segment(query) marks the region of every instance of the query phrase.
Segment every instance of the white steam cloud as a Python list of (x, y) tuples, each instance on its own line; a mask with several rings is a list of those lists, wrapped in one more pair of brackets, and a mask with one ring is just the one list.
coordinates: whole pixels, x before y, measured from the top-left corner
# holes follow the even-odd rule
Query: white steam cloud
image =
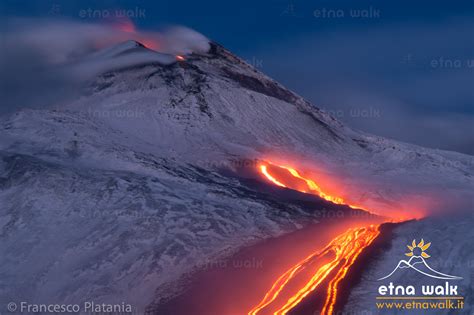
[[(3, 105), (0, 109), (0, 114), (25, 107), (36, 107), (52, 105), (76, 95), (82, 82), (100, 73), (115, 69), (153, 62), (165, 64), (175, 62), (175, 55), (185, 55), (193, 53), (206, 53), (210, 47), (209, 40), (201, 34), (188, 28), (179, 26), (172, 27), (160, 32), (138, 32), (130, 21), (123, 21), (119, 24), (91, 24), (65, 20), (48, 20), (17, 19), (5, 21), (3, 30), (4, 46), (0, 51), (0, 79), (3, 83), (0, 91)], [(139, 42), (149, 49), (135, 49), (133, 53), (121, 54), (124, 50), (133, 49), (136, 44), (133, 40)]]

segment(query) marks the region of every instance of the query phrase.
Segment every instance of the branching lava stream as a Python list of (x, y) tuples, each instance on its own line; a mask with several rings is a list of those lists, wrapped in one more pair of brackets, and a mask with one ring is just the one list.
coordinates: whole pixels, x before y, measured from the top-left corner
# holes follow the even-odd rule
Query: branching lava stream
[[(337, 236), (323, 249), (313, 253), (283, 273), (272, 285), (258, 305), (248, 312), (248, 315), (267, 314), (281, 315), (286, 314), (298, 305), (306, 297), (320, 286), (327, 287), (321, 314), (332, 314), (335, 306), (338, 293), (338, 285), (345, 276), (362, 251), (374, 241), (380, 233), (378, 225), (373, 224), (365, 227), (352, 228)], [(290, 188), (301, 192), (314, 194), (328, 201), (338, 204), (346, 205), (352, 208), (364, 209), (361, 207), (347, 204), (343, 198), (330, 195), (324, 192), (314, 180), (303, 177), (297, 170), (286, 166), (275, 165), (268, 162), (259, 166), (259, 172), (269, 181), (277, 186)]]

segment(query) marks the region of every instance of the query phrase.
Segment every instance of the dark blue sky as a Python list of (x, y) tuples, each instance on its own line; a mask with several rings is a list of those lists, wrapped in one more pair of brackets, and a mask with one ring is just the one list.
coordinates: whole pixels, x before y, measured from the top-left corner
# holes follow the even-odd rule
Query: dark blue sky
[[(139, 10), (132, 19), (140, 29), (155, 29), (171, 24), (180, 24), (193, 28), (228, 48), (274, 78), (320, 107), (331, 112), (338, 118), (357, 129), (427, 146), (474, 154), (474, 1), (341, 1), (333, 0), (319, 1), (285, 0), (263, 1), (14, 1), (2, 0), (2, 15), (12, 17), (60, 17), (100, 23), (105, 20), (97, 17), (100, 12), (118, 9)], [(80, 14), (87, 9), (95, 10), (95, 16)]]

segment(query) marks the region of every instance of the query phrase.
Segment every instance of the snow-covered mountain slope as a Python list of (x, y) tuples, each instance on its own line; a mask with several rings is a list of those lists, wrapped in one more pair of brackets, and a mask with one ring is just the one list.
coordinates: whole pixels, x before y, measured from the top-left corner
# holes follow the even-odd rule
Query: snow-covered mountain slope
[[(238, 248), (255, 239), (273, 236), (299, 227), (301, 222), (313, 222), (312, 215), (293, 205), (271, 202), (218, 171), (241, 166), (243, 160), (266, 159), (296, 164), (302, 169), (336, 179), (340, 194), (382, 214), (418, 210), (435, 196), (461, 204), (472, 198), (474, 157), (460, 154), (426, 149), (353, 131), (216, 44), (212, 44), (208, 54), (191, 54), (183, 61), (168, 64), (155, 61), (107, 72), (90, 84), (82, 97), (74, 102), (58, 105), (55, 109), (25, 110), (1, 118), (0, 163), (0, 296), (7, 300), (20, 296), (42, 303), (47, 297), (52, 301), (70, 302), (91, 299), (110, 302), (126, 301), (142, 307), (151, 301), (155, 289), (167, 288), (192, 268), (196, 259), (207, 259)], [(146, 48), (128, 43), (101, 55), (109, 66), (132, 50)]]
[[(385, 208), (386, 212), (403, 210), (424, 212), (421, 208), (428, 207), (426, 193), (434, 196), (440, 193), (451, 195), (450, 199), (465, 199), (474, 185), (473, 173), (474, 160), (472, 156), (426, 149), (356, 132), (344, 126), (336, 120), (219, 46), (214, 44), (207, 55), (190, 55), (186, 61), (166, 66), (151, 65), (110, 73), (99, 78), (88, 96), (68, 105), (69, 109), (85, 112), (92, 116), (101, 118), (110, 126), (149, 143), (149, 152), (163, 156), (175, 157), (183, 161), (195, 163), (197, 155), (202, 164), (224, 164), (230, 156), (262, 159), (269, 158), (294, 163), (319, 172), (334, 173), (340, 179), (338, 189), (350, 196), (364, 196), (360, 202), (371, 208)], [(394, 183), (399, 183), (399, 191), (393, 189)]]
[(136, 307), (143, 307), (152, 300), (155, 289), (167, 283), (173, 283), (182, 274), (200, 262), (234, 250), (245, 243), (297, 229), (301, 226), (298, 222), (315, 222), (313, 214), (296, 206), (263, 198), (239, 184), (237, 180), (223, 177), (198, 167), (188, 166), (138, 152), (122, 152), (119, 147), (115, 153), (132, 158), (135, 170), (113, 170), (82, 165), (71, 165), (48, 161), (29, 155), (2, 152), (2, 158), (0, 239), (1, 262), (0, 292), (1, 302), (24, 300), (33, 303), (75, 303), (85, 301), (120, 303), (124, 301)]

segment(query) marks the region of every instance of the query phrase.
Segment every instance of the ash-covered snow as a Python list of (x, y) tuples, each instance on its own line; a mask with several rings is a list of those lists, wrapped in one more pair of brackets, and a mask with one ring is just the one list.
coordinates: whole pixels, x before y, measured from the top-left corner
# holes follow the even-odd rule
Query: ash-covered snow
[(168, 295), (182, 275), (192, 270), (197, 261), (209, 259), (230, 252), (255, 240), (273, 236), (299, 228), (301, 222), (312, 223), (315, 218), (298, 207), (267, 200), (243, 186), (235, 179), (224, 176), (217, 170), (233, 166), (241, 159), (295, 160), (301, 168), (311, 171), (313, 164), (341, 178), (341, 194), (383, 214), (410, 209), (414, 202), (424, 203), (427, 193), (462, 203), (472, 197), (474, 157), (460, 154), (426, 149), (364, 134), (348, 128), (214, 43), (208, 53), (188, 55), (185, 61), (166, 64), (154, 62), (108, 72), (98, 77), (77, 101), (46, 110), (24, 110), (0, 119), (0, 167), (0, 303), (20, 299), (35, 302), (74, 302), (89, 300), (100, 302), (128, 302), (139, 308)]

